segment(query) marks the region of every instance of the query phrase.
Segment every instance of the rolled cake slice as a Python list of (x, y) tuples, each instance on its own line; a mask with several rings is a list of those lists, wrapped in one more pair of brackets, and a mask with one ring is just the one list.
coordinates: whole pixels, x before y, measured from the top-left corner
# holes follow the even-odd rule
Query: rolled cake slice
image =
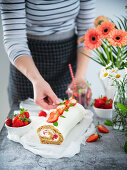
[[(68, 101), (70, 102), (66, 104), (63, 104), (57, 107), (56, 111), (55, 120), (52, 114), (50, 112), (50, 115), (47, 121), (49, 122), (42, 123), (44, 124), (36, 130), (40, 139), (40, 142), (44, 144), (53, 144), (60, 145), (64, 140), (68, 134), (76, 125), (77, 124), (83, 119), (86, 112), (83, 106), (78, 103), (74, 103), (75, 101), (74, 99), (72, 104), (72, 101)], [(63, 109), (62, 115), (60, 111), (62, 110)], [(52, 120), (56, 122), (54, 122), (50, 121)], [(57, 112), (58, 111), (60, 112)], [(56, 120), (58, 121), (55, 121)]]

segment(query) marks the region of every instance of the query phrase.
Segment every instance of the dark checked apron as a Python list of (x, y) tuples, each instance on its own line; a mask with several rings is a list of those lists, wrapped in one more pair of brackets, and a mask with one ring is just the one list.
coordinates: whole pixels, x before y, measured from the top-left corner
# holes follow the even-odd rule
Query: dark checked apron
[[(38, 40), (33, 37), (28, 38), (28, 45), (32, 55), (34, 61), (38, 69), (42, 76), (50, 85), (53, 90), (59, 98), (64, 99), (62, 98), (67, 98), (67, 94), (65, 92), (69, 83), (71, 82), (71, 78), (68, 66), (69, 63), (71, 63), (74, 73), (76, 70), (76, 63), (77, 43), (77, 39), (76, 35), (72, 35), (71, 37), (63, 39), (64, 40)], [(28, 97), (33, 98), (34, 98), (33, 93), (33, 87), (30, 81), (21, 73), (11, 64), (10, 65), (10, 70), (9, 83), (8, 90), (10, 107), (13, 103), (18, 103), (23, 100), (27, 99)]]

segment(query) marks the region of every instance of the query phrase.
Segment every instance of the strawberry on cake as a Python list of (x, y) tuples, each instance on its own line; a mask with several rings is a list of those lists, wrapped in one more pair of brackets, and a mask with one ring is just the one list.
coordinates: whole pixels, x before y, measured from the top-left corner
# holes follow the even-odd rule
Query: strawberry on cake
[(64, 140), (68, 134), (76, 125), (78, 123), (84, 118), (84, 115), (86, 112), (83, 106), (76, 102), (75, 98), (71, 97), (68, 101), (66, 100), (58, 106), (55, 110), (56, 111), (51, 112), (49, 116), (44, 125), (40, 126), (37, 130), (37, 133), (40, 139), (40, 142), (43, 144), (53, 144), (60, 145)]

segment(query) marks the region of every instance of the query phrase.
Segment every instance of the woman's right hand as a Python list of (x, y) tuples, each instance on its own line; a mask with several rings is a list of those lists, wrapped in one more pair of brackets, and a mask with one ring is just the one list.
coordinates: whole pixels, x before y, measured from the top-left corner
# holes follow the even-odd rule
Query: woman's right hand
[(50, 86), (43, 78), (40, 78), (33, 83), (34, 95), (34, 100), (36, 104), (47, 110), (54, 109), (56, 108), (59, 103), (60, 103), (58, 98), (53, 91)]

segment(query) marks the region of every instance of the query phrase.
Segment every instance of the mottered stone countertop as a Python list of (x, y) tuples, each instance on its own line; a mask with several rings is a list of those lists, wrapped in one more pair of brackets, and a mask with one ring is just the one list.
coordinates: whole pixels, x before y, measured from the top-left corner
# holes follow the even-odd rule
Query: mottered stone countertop
[[(5, 125), (0, 133), (0, 170), (127, 170), (127, 155), (124, 151), (123, 148), (126, 138), (123, 132), (116, 131), (109, 127), (110, 133), (108, 134), (102, 134), (103, 136), (101, 139), (96, 142), (90, 143), (85, 144), (87, 145), (81, 145), (80, 152), (73, 157), (69, 158), (51, 159), (44, 158), (40, 156), (36, 155), (29, 151), (23, 148), (21, 144), (11, 141), (7, 138), (7, 131), (5, 127)], [(104, 120), (99, 119), (95, 116), (94, 117), (94, 123), (97, 124), (98, 120), (99, 120), (100, 124), (104, 122)], [(11, 110), (9, 114), (13, 113), (13, 110), (16, 110), (18, 106), (14, 105)]]

